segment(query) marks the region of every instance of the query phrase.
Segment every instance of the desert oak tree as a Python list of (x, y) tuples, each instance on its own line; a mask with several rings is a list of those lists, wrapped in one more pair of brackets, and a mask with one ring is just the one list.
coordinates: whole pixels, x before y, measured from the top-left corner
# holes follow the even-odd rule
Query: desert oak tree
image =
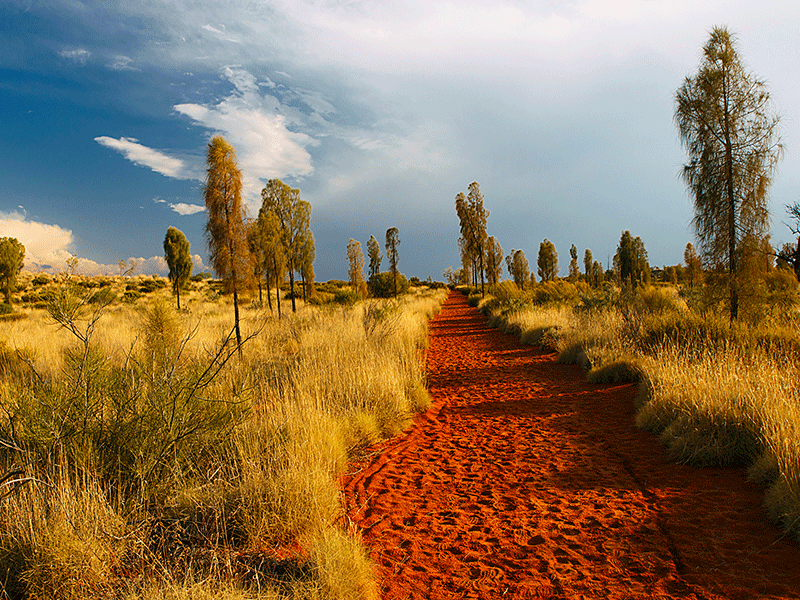
[(209, 247), (209, 258), (217, 274), (223, 279), (226, 289), (232, 292), (233, 297), (237, 345), (241, 356), (241, 338), (239, 312), (239, 293), (245, 286), (250, 273), (251, 255), (248, 244), (245, 212), (241, 197), (242, 185), (242, 176), (238, 167), (234, 148), (221, 136), (215, 136), (208, 145), (207, 158), (207, 174), (204, 190), (205, 203), (207, 211), (206, 239)]
[(683, 167), (682, 176), (693, 197), (695, 210), (694, 225), (705, 257), (711, 265), (724, 268), (728, 275), (730, 320), (738, 319), (739, 303), (741, 241), (747, 237), (764, 238), (770, 226), (767, 195), (782, 149), (778, 130), (779, 118), (773, 111), (769, 94), (765, 83), (746, 72), (737, 51), (734, 36), (725, 28), (715, 27), (704, 47), (701, 63), (695, 76), (686, 78), (676, 94), (675, 120), (681, 141), (688, 154), (688, 163)]
[(542, 282), (547, 281), (554, 280), (558, 273), (558, 255), (554, 244), (546, 238), (540, 245), (537, 263), (539, 277)]
[(367, 250), (369, 258), (369, 279), (377, 275), (380, 271), (380, 265), (383, 257), (381, 251), (379, 243), (375, 237), (371, 235), (367, 243)]
[(0, 276), (6, 303), (10, 305), (12, 302), (12, 295), (16, 286), (16, 279), (18, 274), (24, 265), (25, 247), (16, 238), (8, 237), (4, 237), (0, 239)]
[(484, 197), (477, 182), (473, 182), (469, 185), (467, 197), (461, 192), (457, 194), (455, 204), (460, 223), (461, 236), (463, 240), (462, 256), (464, 253), (475, 265), (474, 273), (480, 273), (482, 295), (485, 295), (484, 265), (487, 240), (487, 223), (489, 212), (483, 206)]
[(169, 226), (163, 243), (165, 256), (169, 271), (168, 275), (169, 279), (172, 283), (173, 291), (177, 299), (177, 307), (180, 311), (180, 291), (186, 284), (191, 274), (193, 265), (190, 250), (190, 244), (181, 230)]
[(400, 243), (399, 232), (395, 226), (386, 230), (385, 243), (386, 256), (388, 260), (393, 281), (394, 296), (397, 298), (397, 280), (399, 256), (398, 247)]
[(300, 272), (304, 279), (309, 273), (309, 261), (313, 266), (313, 239), (310, 235), (309, 229), (311, 210), (310, 204), (300, 198), (300, 190), (292, 188), (278, 179), (270, 179), (262, 192), (262, 206), (261, 210), (265, 215), (271, 213), (275, 215), (279, 233), (279, 237), (285, 263), (290, 282), (290, 291), (293, 312), (296, 312), (294, 281), (295, 272)]
[(366, 285), (364, 281), (363, 271), (364, 265), (364, 258), (361, 243), (351, 238), (347, 246), (348, 270), (348, 274), (351, 286), (354, 292), (363, 298), (366, 294)]

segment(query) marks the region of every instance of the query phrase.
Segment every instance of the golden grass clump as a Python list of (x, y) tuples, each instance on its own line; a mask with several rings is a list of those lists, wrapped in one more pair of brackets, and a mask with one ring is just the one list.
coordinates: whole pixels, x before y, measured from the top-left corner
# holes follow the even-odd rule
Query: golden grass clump
[[(24, 307), (29, 319), (0, 324), (0, 475), (24, 470), (27, 484), (0, 482), (0, 564), (4, 565), (0, 594), (60, 598), (122, 597), (229, 598), (374, 598), (371, 566), (357, 540), (338, 530), (342, 512), (336, 480), (355, 451), (406, 428), (414, 414), (428, 406), (423, 359), (428, 321), (444, 300), (447, 291), (416, 291), (396, 301), (368, 301), (350, 306), (302, 306), (298, 313), (278, 318), (257, 305), (243, 309), (243, 334), (247, 339), (240, 361), (232, 338), (233, 308), (207, 284), (181, 297), (188, 308), (177, 313), (166, 290), (149, 278), (118, 278), (116, 287), (141, 294), (134, 300), (100, 306), (91, 302), (92, 283), (48, 284), (61, 299), (61, 329), (45, 310)], [(296, 567), (268, 581), (253, 573), (243, 578), (233, 557), (244, 551), (259, 555), (288, 548)]]
[[(581, 302), (537, 302), (536, 297), (501, 286), (497, 294), (482, 301), (481, 306), (489, 315), (490, 323), (520, 336), (523, 342), (541, 345), (559, 353), (559, 361), (584, 365), (590, 383), (641, 381), (636, 424), (659, 435), (673, 459), (697, 465), (748, 465), (751, 479), (768, 485), (765, 502), (770, 516), (800, 539), (800, 363), (796, 360), (800, 349), (796, 309), (782, 305), (779, 317), (767, 306), (757, 322), (732, 323), (714, 310), (692, 310), (684, 299), (699, 296), (694, 288), (679, 293), (672, 287), (651, 287), (617, 290), (607, 284), (604, 288), (581, 292)], [(793, 280), (790, 291), (795, 295), (798, 285)]]

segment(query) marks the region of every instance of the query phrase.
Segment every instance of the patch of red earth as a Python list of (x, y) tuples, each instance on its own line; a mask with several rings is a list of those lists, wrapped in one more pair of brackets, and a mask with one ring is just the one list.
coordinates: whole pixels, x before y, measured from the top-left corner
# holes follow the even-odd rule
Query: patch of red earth
[(800, 545), (787, 539), (764, 515), (762, 488), (748, 483), (740, 470), (691, 468), (670, 462), (655, 437), (633, 426), (635, 385), (588, 385), (580, 368), (556, 363), (554, 354), (520, 344), (517, 338), (490, 328), (483, 317), (455, 292), (432, 322), (427, 362), (433, 407), (417, 419), (408, 433), (374, 447), (373, 459), (359, 463), (341, 480), (349, 520), (360, 530), (378, 568), (382, 595), (384, 599), (522, 598), (800, 598)]

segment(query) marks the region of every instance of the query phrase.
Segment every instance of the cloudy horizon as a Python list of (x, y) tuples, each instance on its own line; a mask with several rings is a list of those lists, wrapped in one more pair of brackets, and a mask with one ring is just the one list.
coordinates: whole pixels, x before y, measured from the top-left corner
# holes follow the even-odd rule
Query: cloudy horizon
[(791, 240), (782, 206), (797, 200), (800, 175), (795, 158), (800, 81), (793, 57), (799, 44), (793, 28), (800, 7), (787, 2), (746, 3), (631, 0), (521, 3), (513, 0), (495, 2), (257, 1), (248, 3), (169, 0), (127, 3), (111, 8), (100, 2), (69, 3), (56, 0), (9, 0), (0, 9), (2, 115), (9, 142), (4, 147), (0, 234), (20, 238), (31, 263), (55, 266), (74, 255), (88, 268), (115, 269), (119, 260), (133, 258), (145, 269), (163, 269), (162, 240), (169, 225), (184, 231), (198, 259), (207, 261), (202, 193), (206, 146), (212, 135), (223, 135), (236, 149), (250, 215), (258, 212), (261, 188), (273, 177), (297, 187), (313, 207), (311, 226), (317, 242), (318, 279), (346, 278), (346, 244), (352, 236), (365, 246), (370, 234), (381, 240), (389, 226), (400, 229), (400, 269), (409, 276), (440, 278), (444, 267), (459, 267), (454, 197), (474, 180), (480, 183), (490, 215), (488, 228), (505, 250), (523, 249), (533, 266), (542, 239), (554, 241), (565, 274), (572, 243), (606, 263), (625, 229), (642, 238), (654, 266), (678, 264), (691, 233), (692, 205), (679, 176), (684, 157), (673, 121), (675, 91), (696, 69), (711, 27), (723, 24), (735, 33), (746, 68), (767, 82), (780, 115), (786, 153), (772, 188), (773, 243)]

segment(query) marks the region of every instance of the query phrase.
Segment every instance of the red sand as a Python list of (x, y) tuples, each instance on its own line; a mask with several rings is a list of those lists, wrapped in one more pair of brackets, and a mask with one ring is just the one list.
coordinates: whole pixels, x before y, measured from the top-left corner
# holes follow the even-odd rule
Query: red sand
[(691, 468), (669, 462), (656, 437), (636, 429), (633, 424), (635, 385), (590, 385), (579, 367), (557, 364), (553, 354), (520, 345), (517, 339), (488, 327), (484, 318), (455, 292), (432, 323), (427, 361), (433, 405), (406, 434), (376, 446), (372, 459), (355, 465), (342, 481), (349, 520), (360, 531), (379, 569), (381, 592), (384, 599), (526, 598), (800, 598), (800, 545), (787, 539), (764, 517), (762, 488), (748, 483), (740, 470)]

